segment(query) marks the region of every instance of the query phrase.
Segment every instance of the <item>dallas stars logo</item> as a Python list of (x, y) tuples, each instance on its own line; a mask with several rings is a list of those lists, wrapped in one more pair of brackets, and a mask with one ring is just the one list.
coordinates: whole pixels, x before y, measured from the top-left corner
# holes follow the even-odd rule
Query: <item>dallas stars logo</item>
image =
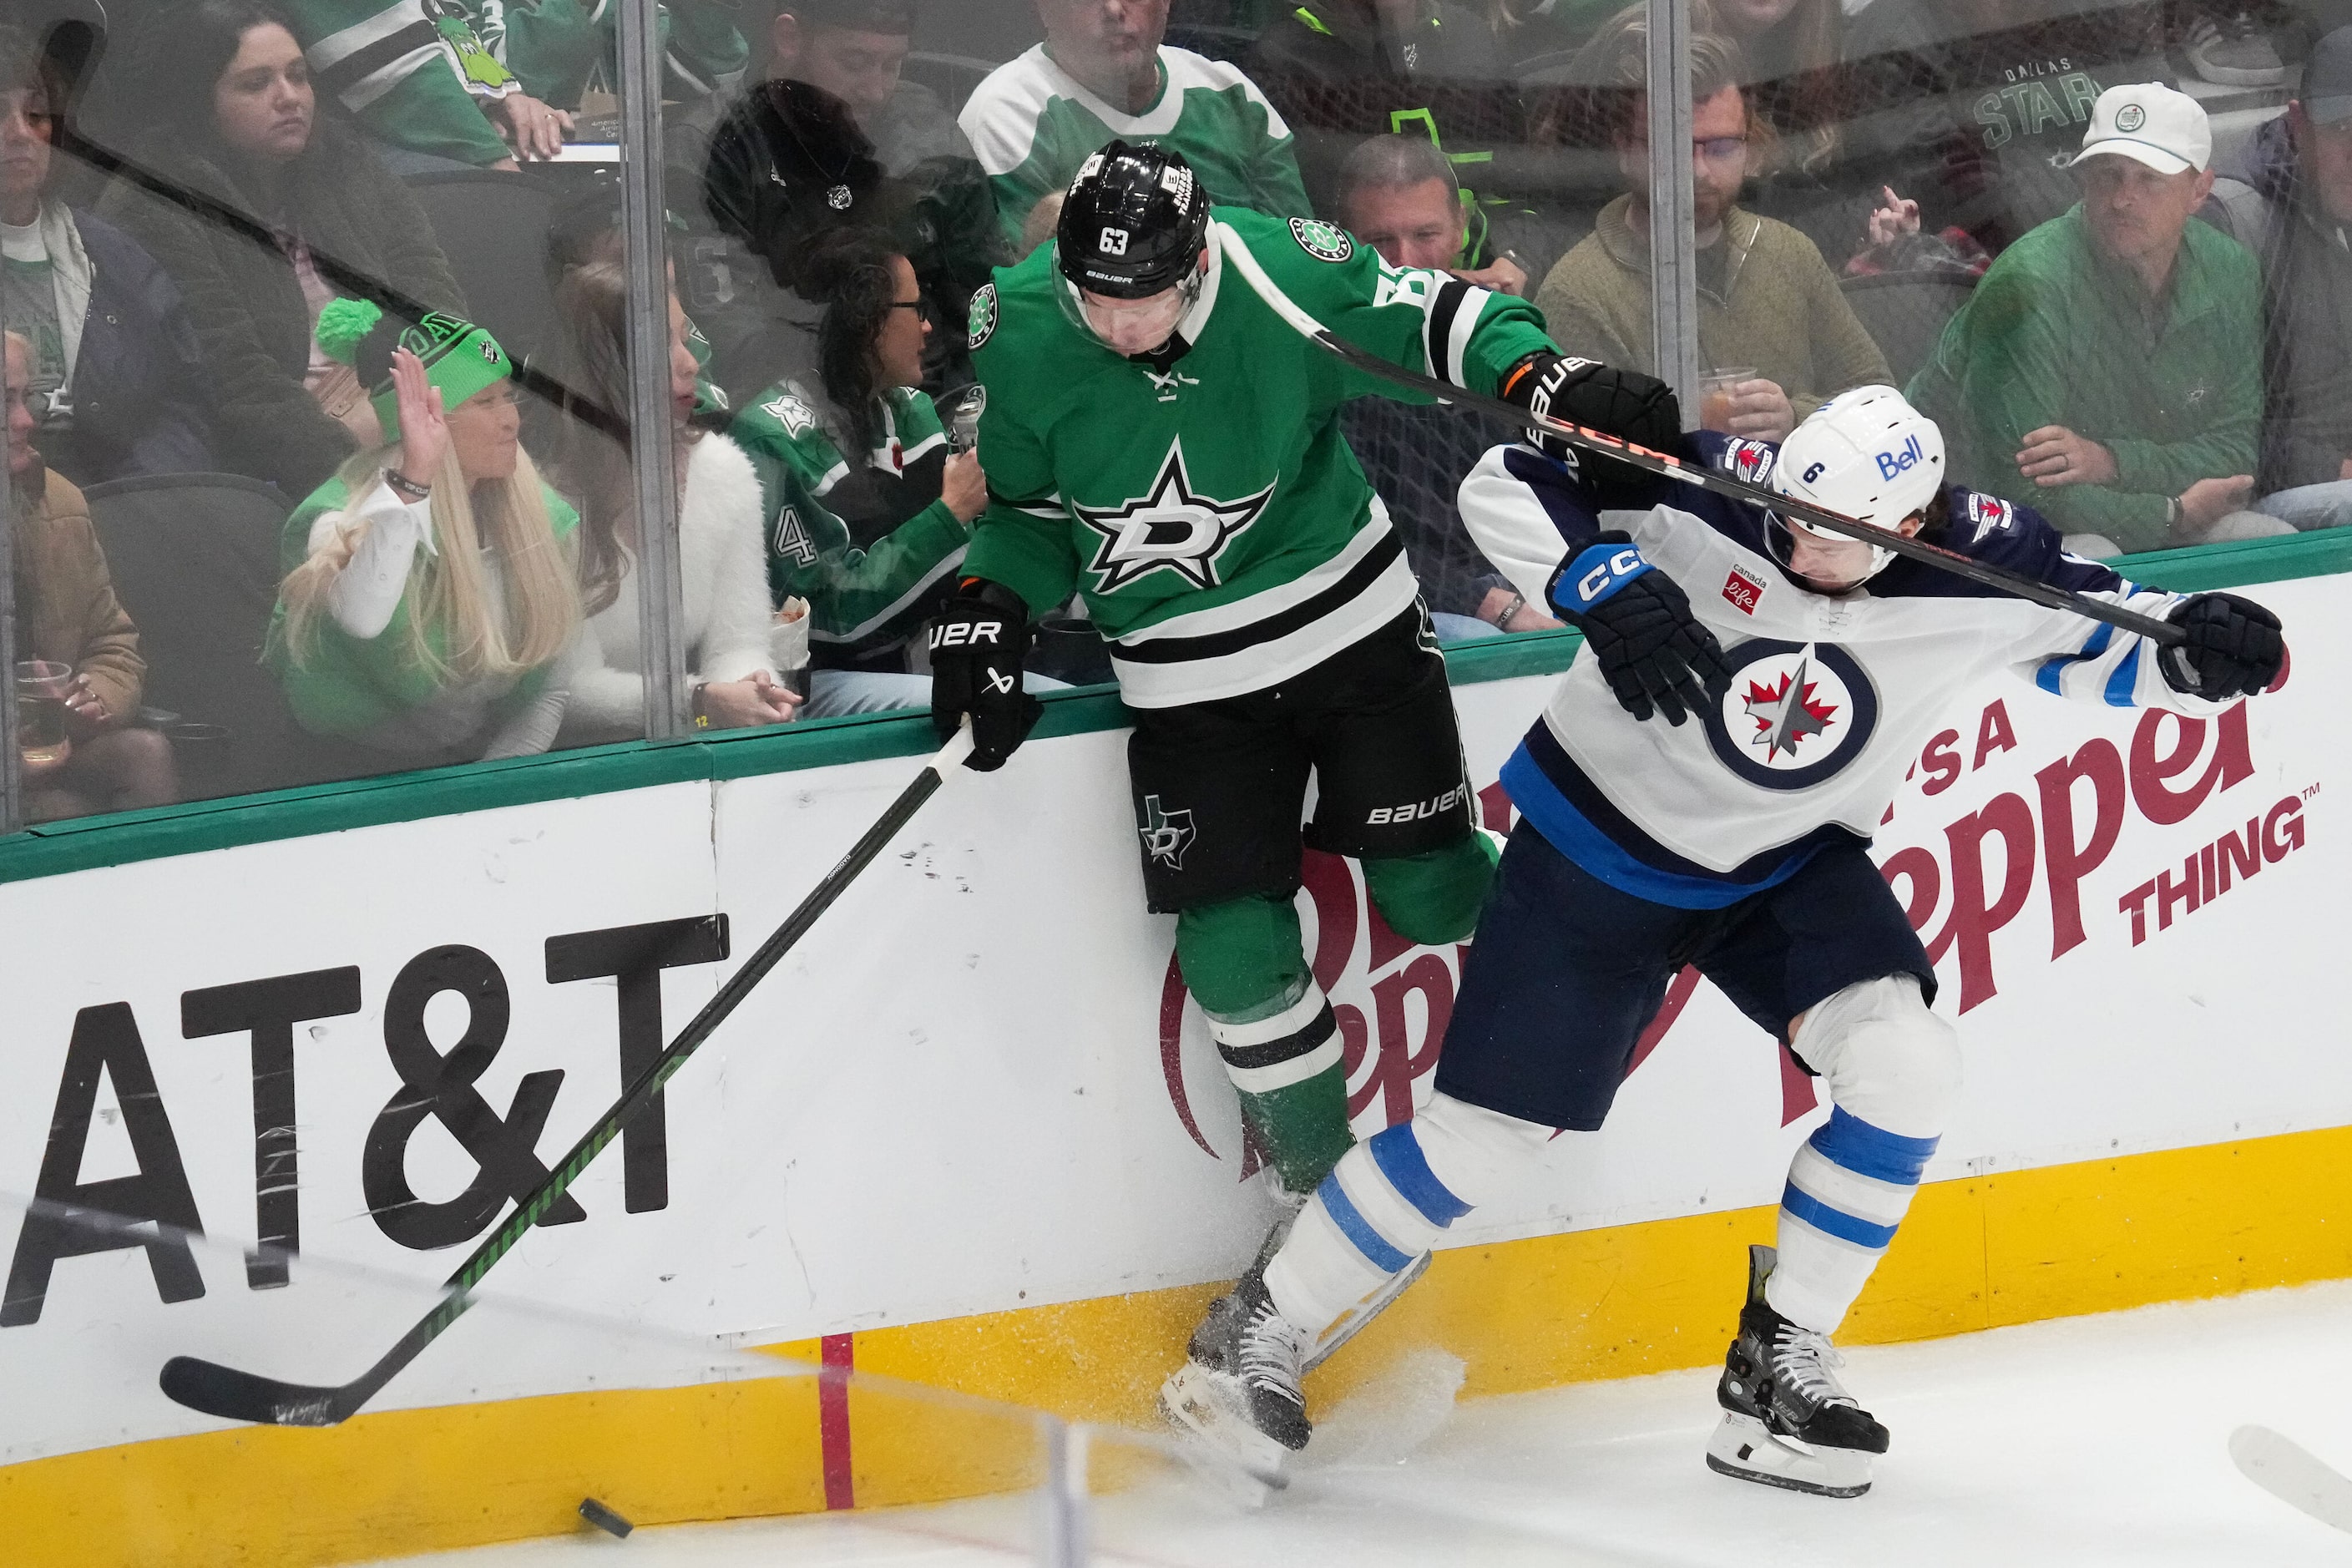
[(1181, 871), (1182, 856), (1196, 835), (1190, 808), (1167, 813), (1160, 808), (1159, 795), (1151, 795), (1145, 799), (1145, 819), (1139, 830), (1149, 859)]
[(1816, 683), (1808, 680), (1811, 664), (1810, 648), (1792, 672), (1784, 672), (1770, 688), (1751, 680), (1744, 703), (1747, 714), (1758, 728), (1748, 743), (1765, 749), (1768, 762), (1785, 754), (1793, 756), (1801, 742), (1811, 736), (1824, 734), (1835, 719), (1835, 706), (1815, 700)]
[(1148, 493), (1110, 510), (1072, 506), (1079, 521), (1103, 537), (1088, 569), (1099, 577), (1097, 593), (1109, 595), (1160, 569), (1172, 570), (1193, 587), (1205, 590), (1217, 586), (1216, 560), (1230, 542), (1261, 515), (1272, 495), (1273, 485), (1239, 500), (1226, 500), (1196, 493), (1189, 479), (1179, 437), (1171, 446)]

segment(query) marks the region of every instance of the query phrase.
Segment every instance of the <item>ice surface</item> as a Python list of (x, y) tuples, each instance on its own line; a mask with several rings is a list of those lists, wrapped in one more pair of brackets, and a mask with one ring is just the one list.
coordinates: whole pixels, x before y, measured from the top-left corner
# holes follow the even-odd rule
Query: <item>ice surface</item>
[[(1700, 1456), (1714, 1418), (1711, 1373), (1682, 1373), (1467, 1403), (1441, 1426), (1428, 1411), (1452, 1389), (1446, 1357), (1424, 1352), (1360, 1394), (1427, 1438), (1402, 1458), (1361, 1409), (1331, 1412), (1327, 1426), (1348, 1443), (1264, 1510), (1245, 1513), (1198, 1484), (1161, 1483), (1096, 1500), (1096, 1562), (1234, 1568), (1275, 1564), (1371, 1568), (1440, 1562), (1623, 1564), (1631, 1568), (1986, 1568), (1986, 1564), (2130, 1564), (2137, 1568), (2352, 1563), (2352, 1541), (2269, 1497), (2235, 1472), (2225, 1447), (2231, 1430), (2250, 1421), (2275, 1427), (2336, 1467), (2352, 1468), (2352, 1281), (1851, 1351), (1846, 1383), (1895, 1434), (1872, 1494), (1849, 1502), (1803, 1497), (1711, 1475)], [(1017, 1563), (1025, 1500), (994, 1499), (920, 1510), (640, 1531), (625, 1542), (592, 1535), (442, 1555), (440, 1568), (584, 1568), (593, 1554), (615, 1552), (647, 1568), (915, 1568)]]

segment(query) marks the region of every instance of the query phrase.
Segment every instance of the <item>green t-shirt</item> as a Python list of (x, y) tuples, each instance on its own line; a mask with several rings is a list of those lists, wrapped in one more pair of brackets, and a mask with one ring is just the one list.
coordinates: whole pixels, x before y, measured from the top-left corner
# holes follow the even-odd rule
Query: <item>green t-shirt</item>
[[(1078, 588), (1105, 637), (1130, 706), (1165, 707), (1256, 691), (1322, 662), (1404, 612), (1418, 592), (1397, 538), (1338, 427), (1339, 405), (1368, 394), (1429, 402), (1348, 366), (1288, 327), (1220, 254), (1178, 331), (1192, 347), (1161, 371), (1116, 354), (1072, 321), (1055, 295), (1064, 285), (1046, 245), (975, 298), (970, 333), (975, 366), (990, 395), (979, 433), (992, 502), (976, 525), (966, 571), (1007, 585), (1041, 614)], [(1552, 344), (1533, 305), (1433, 271), (1395, 269), (1329, 224), (1219, 207), (1213, 216), (1234, 229), (1283, 291), (1337, 334), (1403, 367), (1490, 395), (1511, 364)]]
[[(50, 406), (50, 397), (68, 378), (54, 270), (35, 228), (9, 231), (5, 257), (0, 258), (0, 307), (10, 330), (26, 338), (34, 353), (26, 399), (38, 420)], [(29, 248), (39, 253), (37, 258), (26, 258), (19, 253), (27, 247), (20, 237), (30, 234)]]
[(1175, 47), (1160, 48), (1160, 92), (1142, 112), (1130, 115), (1108, 104), (1061, 69), (1041, 44), (989, 75), (968, 101), (958, 121), (993, 186), (999, 221), (1016, 255), (1024, 221), (1041, 197), (1066, 187), (1086, 158), (1113, 138), (1157, 142), (1182, 153), (1213, 202), (1283, 217), (1313, 216), (1297, 168), (1291, 132), (1263, 93), (1238, 68)]
[[(299, 664), (292, 657), (284, 637), (285, 607), (282, 601), (274, 609), (265, 645), (265, 658), (279, 675), (295, 718), (307, 731), (330, 735), (361, 735), (432, 700), (442, 682), (409, 657), (411, 595), (404, 592), (383, 632), (365, 641), (342, 631), (329, 616), (320, 616), (315, 646)], [(308, 558), (311, 526), (322, 513), (344, 510), (351, 502), (347, 484), (340, 477), (329, 479), (288, 517), (281, 537), (280, 580)], [(523, 675), (495, 706), (501, 717), (517, 712), (536, 700), (548, 672), (544, 665)], [(579, 525), (578, 514), (560, 495), (542, 485), (542, 494), (557, 540), (566, 540)], [(425, 640), (437, 656), (446, 657), (443, 631), (427, 627)]]
[(948, 442), (931, 399), (916, 388), (894, 388), (885, 394), (877, 449), (853, 464), (808, 400), (786, 385), (769, 388), (734, 416), (728, 432), (751, 458), (762, 485), (767, 558), (772, 595), (777, 604), (797, 595), (812, 605), (811, 641), (820, 666), (865, 659), (904, 639), (932, 610), (944, 584), (964, 558), (970, 532), (938, 496)]

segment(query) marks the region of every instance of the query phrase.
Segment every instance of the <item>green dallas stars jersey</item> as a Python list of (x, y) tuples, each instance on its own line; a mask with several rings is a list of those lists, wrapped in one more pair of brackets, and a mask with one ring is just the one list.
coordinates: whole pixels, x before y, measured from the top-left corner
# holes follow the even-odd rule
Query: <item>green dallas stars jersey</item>
[(1281, 217), (1311, 216), (1313, 211), (1300, 179), (1291, 132), (1260, 89), (1235, 67), (1175, 47), (1160, 49), (1160, 92), (1142, 113), (1130, 115), (1108, 104), (1060, 68), (1041, 44), (994, 71), (975, 89), (957, 121), (991, 180), (1000, 221), (1016, 256), (1030, 210), (1047, 194), (1066, 189), (1087, 157), (1115, 137), (1165, 145), (1184, 154), (1213, 202), (1244, 206)]
[(762, 487), (769, 577), (774, 602), (797, 595), (810, 602), (816, 664), (834, 668), (875, 654), (903, 638), (929, 614), (966, 551), (969, 534), (939, 496), (948, 442), (931, 399), (917, 389), (897, 388), (886, 393), (881, 446), (854, 468), (808, 401), (787, 384), (765, 392), (733, 417), (727, 431), (751, 458)]
[[(1418, 593), (1397, 536), (1338, 428), (1339, 405), (1368, 393), (1425, 402), (1346, 365), (1277, 319), (1219, 256), (1179, 331), (1193, 347), (1161, 374), (1115, 354), (1070, 321), (1055, 294), (1063, 286), (1048, 244), (975, 297), (970, 333), (975, 366), (989, 393), (979, 441), (992, 502), (977, 523), (965, 570), (1014, 590), (1035, 615), (1053, 609), (1078, 587), (1110, 648), (1127, 703), (1140, 708), (1174, 706), (1255, 691), (1315, 666), (1405, 611)], [(1486, 394), (1526, 354), (1554, 348), (1533, 305), (1433, 271), (1395, 269), (1330, 225), (1215, 207), (1285, 292), (1339, 335), (1402, 366)]]

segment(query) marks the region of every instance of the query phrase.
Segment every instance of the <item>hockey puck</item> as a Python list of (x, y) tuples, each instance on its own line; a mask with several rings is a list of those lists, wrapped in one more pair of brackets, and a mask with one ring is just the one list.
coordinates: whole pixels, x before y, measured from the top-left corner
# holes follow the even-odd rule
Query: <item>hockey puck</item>
[(632, 1522), (593, 1498), (586, 1498), (579, 1503), (578, 1512), (588, 1522), (617, 1538), (625, 1539), (635, 1528)]

